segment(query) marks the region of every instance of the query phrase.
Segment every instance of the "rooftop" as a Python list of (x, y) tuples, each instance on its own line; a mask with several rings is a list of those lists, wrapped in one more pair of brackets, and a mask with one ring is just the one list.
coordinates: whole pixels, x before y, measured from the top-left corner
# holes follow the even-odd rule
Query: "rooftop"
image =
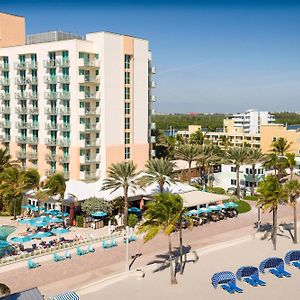
[(48, 42), (59, 41), (63, 40), (80, 39), (80, 40), (84, 39), (82, 36), (74, 34), (69, 32), (57, 31), (48, 31), (50, 32), (45, 32), (27, 35), (27, 44), (43, 43)]

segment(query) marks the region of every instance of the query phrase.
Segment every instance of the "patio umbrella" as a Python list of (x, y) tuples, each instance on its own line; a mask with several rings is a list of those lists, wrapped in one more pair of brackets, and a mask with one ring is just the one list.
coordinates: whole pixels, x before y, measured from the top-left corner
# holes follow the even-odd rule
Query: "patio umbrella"
[(238, 204), (237, 204), (233, 202), (228, 202), (224, 203), (225, 208), (233, 208), (238, 207)]
[(139, 208), (135, 207), (130, 207), (128, 210), (128, 212), (133, 213), (140, 213), (141, 211)]
[(63, 213), (59, 213), (54, 216), (59, 217), (63, 217), (61, 216), (65, 217), (68, 217), (69, 215), (69, 214), (65, 212)]
[(60, 235), (59, 236), (63, 234), (65, 234), (71, 232), (67, 229), (63, 228), (54, 228), (56, 229), (52, 229), (51, 232), (52, 233), (56, 235)]
[(59, 218), (51, 218), (49, 222), (52, 223), (62, 223), (63, 221), (63, 219)]
[(46, 209), (45, 214), (49, 214), (54, 215), (58, 214), (61, 212), (59, 210), (51, 209), (52, 210), (47, 210)]
[(216, 205), (222, 209), (225, 209), (227, 207), (223, 204), (218, 204), (220, 205)]
[(10, 240), (14, 243), (23, 243), (27, 242), (31, 240), (30, 236), (16, 236), (18, 237), (14, 237)]
[(41, 217), (37, 217), (33, 219), (34, 221), (41, 222), (49, 222), (47, 223), (51, 222), (52, 218), (51, 218), (47, 216), (39, 216)]
[(21, 224), (30, 224), (30, 222), (34, 219), (21, 219), (23, 220), (18, 220), (18, 223)]
[(93, 212), (91, 215), (91, 216), (96, 217), (103, 217), (107, 216), (107, 213), (103, 211), (96, 211), (98, 212)]
[(11, 244), (9, 242), (0, 240), (0, 248), (5, 248), (9, 246)]
[(43, 227), (48, 225), (50, 223), (45, 221), (32, 220), (29, 224), (31, 225), (29, 226), (38, 227)]
[(198, 211), (196, 210), (190, 210), (192, 211), (188, 211), (187, 214), (188, 216), (197, 215), (198, 213)]
[(22, 205), (21, 208), (33, 210), (35, 207), (35, 206), (27, 204), (28, 205)]
[(33, 234), (29, 237), (32, 239), (40, 239), (51, 236), (52, 234), (49, 232), (39, 232), (35, 234)]
[(213, 211), (219, 211), (222, 209), (218, 206), (214, 205), (207, 207)]
[(198, 214), (205, 213), (209, 213), (213, 211), (209, 208), (206, 208), (202, 207), (204, 208), (199, 208), (197, 211)]

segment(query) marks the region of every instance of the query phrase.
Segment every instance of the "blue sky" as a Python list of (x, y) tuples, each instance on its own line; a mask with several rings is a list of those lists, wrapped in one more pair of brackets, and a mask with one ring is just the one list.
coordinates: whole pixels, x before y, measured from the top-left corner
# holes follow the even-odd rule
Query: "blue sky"
[(100, 31), (104, 30), (129, 34), (149, 39), (157, 72), (156, 79), (158, 87), (154, 92), (157, 96), (156, 110), (160, 112), (229, 112), (240, 111), (250, 108), (275, 111), (300, 111), (300, 6), (298, 1), (198, 1), (197, 6), (193, 1), (187, 0), (180, 3), (175, 1), (108, 1), (48, 1), (18, 1), (0, 0), (0, 10), (25, 16), (27, 20), (27, 32), (32, 33), (57, 29), (83, 34), (90, 31)]

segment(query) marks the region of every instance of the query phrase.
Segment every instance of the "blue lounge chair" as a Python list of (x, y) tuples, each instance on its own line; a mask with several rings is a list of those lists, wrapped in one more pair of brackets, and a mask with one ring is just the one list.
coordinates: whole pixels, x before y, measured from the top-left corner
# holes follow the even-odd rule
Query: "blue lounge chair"
[(254, 275), (252, 275), (251, 278), (252, 279), (256, 282), (261, 286), (266, 286), (266, 282), (262, 281), (258, 276)]
[(232, 289), (226, 284), (221, 284), (222, 289), (226, 291), (231, 294), (233, 294), (235, 291)]
[(27, 265), (29, 269), (33, 269), (38, 267), (41, 265), (39, 263), (33, 262), (34, 261), (30, 258), (29, 260), (28, 258)]
[(65, 257), (61, 256), (60, 257), (56, 251), (53, 255), (53, 259), (56, 263), (57, 262), (61, 261), (65, 259)]
[(112, 239), (110, 244), (111, 246), (112, 247), (118, 246), (117, 245), (117, 243), (115, 239)]
[(254, 287), (257, 287), (258, 286), (258, 282), (257, 282), (250, 277), (244, 277), (243, 280), (247, 283)]
[(269, 272), (274, 275), (278, 278), (283, 278), (283, 274), (282, 273), (278, 271), (279, 270), (275, 268), (271, 268), (270, 270), (269, 268)]
[(64, 254), (65, 259), (71, 259), (71, 254), (69, 250), (66, 250)]
[(109, 246), (106, 240), (102, 240), (102, 248), (105, 249), (109, 248)]
[(90, 253), (96, 252), (95, 251), (95, 250), (92, 244), (89, 244), (87, 251)]
[(130, 243), (131, 242), (136, 241), (136, 237), (133, 235), (132, 234), (129, 238)]
[(79, 247), (77, 247), (76, 250), (77, 255), (82, 256), (86, 254), (84, 250)]
[(228, 286), (233, 290), (236, 292), (241, 293), (243, 293), (243, 289), (242, 289), (237, 286), (236, 285), (233, 281), (229, 281), (231, 282), (228, 282)]
[(292, 265), (298, 268), (299, 270), (300, 268), (300, 261), (295, 261), (291, 263), (293, 264)]
[(291, 273), (290, 273), (285, 270), (284, 269), (282, 266), (278, 266), (280, 267), (277, 267), (277, 269), (283, 276), (287, 277), (291, 277)]

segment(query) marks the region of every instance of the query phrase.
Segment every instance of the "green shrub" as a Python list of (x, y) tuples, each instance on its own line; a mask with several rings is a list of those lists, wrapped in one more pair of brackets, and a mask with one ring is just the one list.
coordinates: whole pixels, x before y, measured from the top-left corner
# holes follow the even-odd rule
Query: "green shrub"
[(76, 216), (76, 226), (79, 227), (83, 227), (84, 219), (84, 217), (82, 216)]
[(219, 187), (213, 187), (211, 188), (209, 187), (205, 190), (208, 192), (222, 195), (225, 194), (225, 190), (223, 188)]
[(5, 211), (1, 211), (3, 212), (0, 212), (0, 216), (10, 216), (10, 213)]
[(128, 221), (128, 226), (131, 227), (135, 227), (137, 225), (138, 221), (138, 217), (134, 214), (129, 214)]
[(253, 201), (257, 201), (257, 197), (255, 196), (246, 196), (242, 198), (244, 199), (243, 200)]
[(239, 214), (249, 212), (251, 210), (251, 206), (249, 205), (250, 204), (242, 200), (234, 202), (239, 205), (238, 206), (236, 209), (237, 210)]

